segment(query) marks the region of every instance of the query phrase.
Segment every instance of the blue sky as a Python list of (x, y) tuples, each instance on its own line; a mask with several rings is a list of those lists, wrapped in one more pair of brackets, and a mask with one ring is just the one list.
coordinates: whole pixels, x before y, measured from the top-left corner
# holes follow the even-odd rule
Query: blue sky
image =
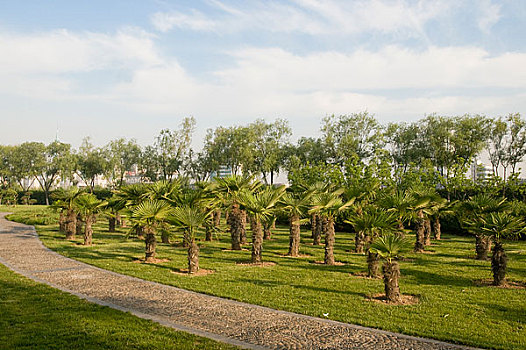
[(246, 124), (258, 118), (273, 120), (278, 117), (289, 119), (296, 136), (318, 134), (321, 117), (332, 114), (347, 114), (367, 110), (383, 122), (416, 120), (427, 114), (457, 115), (475, 113), (497, 116), (513, 112), (526, 113), (526, 1), (458, 0), (413, 1), (407, 0), (366, 0), (226, 1), (218, 0), (170, 1), (154, 0), (100, 1), (0, 1), (0, 144), (14, 144), (29, 140), (48, 142), (53, 139), (58, 125), (60, 139), (78, 146), (83, 137), (88, 136), (99, 146), (116, 137), (136, 138), (141, 144), (150, 144), (161, 128), (176, 128), (184, 116), (193, 115), (197, 121), (195, 145), (200, 145), (206, 129), (221, 125)]

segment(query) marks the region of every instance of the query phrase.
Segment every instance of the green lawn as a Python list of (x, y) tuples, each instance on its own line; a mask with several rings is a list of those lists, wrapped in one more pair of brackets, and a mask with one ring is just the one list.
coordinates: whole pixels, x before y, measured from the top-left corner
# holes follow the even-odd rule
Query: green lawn
[(145, 349), (235, 349), (235, 347), (223, 344), (204, 338), (173, 330), (148, 320), (141, 319), (130, 314), (93, 304), (66, 293), (36, 282), (14, 273), (0, 263), (0, 349)]
[[(132, 262), (143, 257), (144, 243), (133, 238), (126, 240), (124, 231), (112, 234), (107, 232), (107, 221), (101, 218), (97, 224), (92, 247), (84, 247), (65, 240), (54, 225), (37, 225), (37, 229), (45, 245), (62, 254), (106, 269), (192, 290), (284, 310), (320, 317), (327, 313), (330, 319), (393, 331), (482, 347), (509, 349), (526, 348), (526, 289), (506, 289), (479, 285), (478, 281), (491, 278), (490, 262), (474, 261), (474, 238), (445, 235), (443, 241), (435, 242), (430, 248), (431, 254), (407, 254), (401, 265), (402, 278), (400, 284), (402, 293), (416, 295), (421, 299), (417, 305), (403, 306), (386, 305), (370, 301), (367, 297), (384, 291), (381, 279), (369, 279), (356, 276), (366, 268), (365, 256), (348, 252), (353, 248), (353, 236), (347, 233), (337, 233), (336, 259), (346, 264), (342, 266), (325, 266), (312, 263), (323, 258), (323, 247), (302, 244), (302, 253), (309, 256), (301, 258), (287, 258), (288, 232), (287, 227), (279, 227), (272, 240), (264, 242), (264, 260), (275, 262), (276, 266), (260, 267), (236, 265), (239, 261), (249, 260), (250, 251), (236, 252), (223, 250), (230, 247), (228, 234), (223, 233), (217, 242), (201, 242), (200, 267), (216, 271), (207, 276), (185, 276), (172, 273), (174, 269), (186, 267), (186, 250), (176, 245), (158, 244), (158, 258), (171, 260), (154, 266)], [(526, 242), (506, 242), (505, 247), (509, 255), (508, 279), (526, 284)], [(17, 220), (33, 217), (34, 222), (42, 221), (33, 212), (43, 209), (16, 207), (19, 214), (10, 218)], [(303, 242), (310, 243), (309, 234), (305, 229), (302, 238)], [(180, 243), (180, 235), (172, 239)]]

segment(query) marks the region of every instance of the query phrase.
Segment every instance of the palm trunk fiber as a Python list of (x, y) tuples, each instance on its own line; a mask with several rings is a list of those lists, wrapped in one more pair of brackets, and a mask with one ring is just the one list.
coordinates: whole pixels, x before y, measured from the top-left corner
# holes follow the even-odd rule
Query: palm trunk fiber
[(327, 265), (335, 265), (334, 250), (335, 237), (334, 218), (330, 217), (323, 217), (324, 222), (323, 226), (325, 230), (325, 252), (324, 263)]
[(370, 250), (368, 253), (367, 260), (368, 268), (368, 272), (367, 276), (373, 278), (377, 277), (379, 274), (379, 257), (377, 253), (372, 253)]
[(245, 210), (241, 210), (241, 217), (242, 223), (240, 229), (240, 241), (242, 245), (247, 243), (246, 225), (247, 223), (247, 214)]
[(170, 244), (169, 233), (168, 231), (164, 230), (163, 230), (161, 234), (161, 240), (163, 244)]
[(228, 225), (230, 226), (231, 240), (231, 250), (242, 250), (241, 245), (241, 230), (242, 224), (241, 211), (238, 205), (233, 205), (232, 209), (228, 216)]
[(123, 221), (120, 213), (117, 212), (115, 215), (116, 225), (118, 227), (123, 227)]
[(263, 238), (266, 240), (270, 240), (272, 235), (272, 230), (273, 224), (274, 224), (276, 219), (275, 218), (272, 220), (265, 220), (265, 222), (263, 224), (263, 228), (264, 234)]
[(66, 232), (66, 217), (63, 211), (61, 211), (59, 215), (59, 232), (64, 233)]
[(156, 237), (154, 232), (152, 228), (147, 228), (145, 234), (146, 232), (145, 239), (145, 262), (149, 263), (155, 261), (156, 251)]
[(433, 219), (433, 236), (435, 240), (441, 240), (441, 226), (440, 219), (438, 215), (435, 215)]
[(199, 269), (199, 248), (194, 239), (191, 239), (191, 242), (189, 242), (188, 253), (187, 257), (188, 261), (188, 274), (192, 274), (196, 273)]
[(82, 216), (81, 215), (77, 215), (76, 222), (76, 234), (78, 235), (82, 235), (84, 231), (83, 226), (84, 228), (84, 224), (82, 218)]
[(259, 219), (253, 218), (254, 226), (252, 241), (252, 257), (251, 262), (256, 264), (262, 262), (262, 253), (263, 235), (261, 223)]
[(117, 221), (115, 217), (109, 217), (108, 220), (109, 229), (107, 230), (110, 232), (116, 232), (116, 223)]
[(496, 241), (493, 248), (493, 254), (491, 262), (493, 275), (493, 285), (497, 286), (501, 286), (505, 284), (505, 278), (507, 267), (507, 260), (508, 260), (506, 252), (504, 251), (502, 243), (498, 241)]
[(321, 245), (321, 238), (324, 231), (324, 226), (325, 222), (324, 218), (317, 214), (316, 219), (316, 223), (313, 241), (313, 245)]
[(425, 219), (424, 224), (424, 245), (426, 246), (430, 246), (431, 244), (431, 235), (432, 233), (431, 222), (429, 219)]
[(358, 253), (363, 254), (366, 241), (366, 238), (363, 232), (359, 231), (360, 232), (356, 232), (355, 237), (355, 252)]
[(214, 226), (218, 229), (220, 227), (221, 219), (221, 211), (222, 210), (218, 209), (214, 211), (213, 216), (213, 220)]
[(382, 268), (384, 283), (384, 287), (387, 301), (390, 302), (396, 303), (401, 301), (399, 286), (400, 271), (399, 264), (395, 261), (390, 262), (386, 262)]
[(403, 221), (400, 219), (399, 218), (397, 226), (397, 230), (395, 234), (400, 237), (403, 238), (405, 237), (405, 229)]
[(416, 224), (416, 239), (414, 248), (414, 252), (423, 252), (425, 247), (424, 237), (425, 225), (425, 221), (424, 216), (422, 212), (418, 212), (418, 218)]
[(77, 215), (73, 209), (68, 209), (66, 216), (65, 227), (66, 239), (74, 239), (75, 237), (76, 231), (77, 225), (76, 227)]
[(87, 246), (91, 246), (92, 244), (92, 240), (93, 230), (92, 225), (94, 221), (94, 217), (92, 215), (88, 215), (85, 220), (84, 235), (84, 241), (83, 245)]
[(476, 240), (476, 260), (487, 260), (488, 258), (489, 253), (491, 249), (491, 242), (490, 238), (482, 235), (477, 235), (475, 236)]
[(140, 226), (136, 226), (135, 229), (136, 234), (139, 239), (144, 239), (144, 227)]
[(209, 224), (208, 223), (205, 227), (205, 241), (212, 241), (212, 239), (213, 227)]
[(316, 214), (312, 214), (311, 217), (311, 238), (315, 239), (314, 238), (316, 234), (317, 224), (317, 219), (318, 219)]
[(291, 215), (289, 219), (290, 223), (289, 246), (289, 250), (287, 255), (295, 257), (299, 255), (300, 237), (300, 225), (299, 223), (300, 219), (298, 215)]

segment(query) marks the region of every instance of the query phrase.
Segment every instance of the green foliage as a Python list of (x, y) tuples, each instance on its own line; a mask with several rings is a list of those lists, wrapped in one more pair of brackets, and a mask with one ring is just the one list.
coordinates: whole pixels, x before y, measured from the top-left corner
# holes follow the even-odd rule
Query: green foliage
[(399, 258), (402, 253), (409, 251), (411, 247), (411, 243), (406, 238), (402, 238), (400, 235), (396, 235), (392, 233), (391, 233), (378, 237), (371, 245), (370, 249), (373, 253), (377, 253), (381, 258), (391, 263), (392, 260)]

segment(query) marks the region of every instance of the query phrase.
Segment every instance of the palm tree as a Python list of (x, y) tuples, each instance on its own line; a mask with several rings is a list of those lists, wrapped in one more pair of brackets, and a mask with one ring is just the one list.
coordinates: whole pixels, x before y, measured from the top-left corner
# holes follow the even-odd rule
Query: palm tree
[(108, 232), (116, 232), (116, 227), (120, 217), (120, 211), (124, 209), (126, 205), (126, 200), (119, 196), (114, 195), (108, 199), (105, 205), (106, 213), (108, 220)]
[(272, 215), (275, 206), (287, 188), (284, 185), (276, 188), (269, 186), (256, 193), (246, 191), (239, 193), (239, 200), (251, 217), (252, 231), (252, 253), (251, 262), (256, 264), (262, 262), (263, 231), (261, 221)]
[[(350, 219), (345, 221), (353, 226), (356, 234), (360, 234), (366, 237), (366, 241), (369, 245), (374, 242), (375, 238), (384, 234), (395, 232), (397, 230), (398, 224), (396, 219), (393, 213), (380, 209), (370, 205), (363, 208), (361, 214), (354, 214)], [(376, 277), (378, 273), (379, 257), (377, 253), (367, 248), (368, 254), (367, 258), (368, 268), (368, 277)]]
[(166, 201), (158, 200), (146, 200), (137, 205), (133, 210), (132, 214), (132, 218), (136, 223), (138, 225), (143, 228), (146, 235), (145, 240), (145, 262), (149, 263), (155, 261), (156, 251), (156, 234), (158, 230), (166, 221), (172, 213), (173, 209)]
[(215, 190), (219, 195), (229, 209), (228, 219), (227, 222), (230, 227), (231, 239), (231, 246), (232, 250), (241, 250), (242, 238), (245, 234), (245, 222), (243, 210), (240, 208), (239, 199), (239, 194), (247, 189), (254, 190), (254, 187), (252, 177), (245, 177), (237, 175), (232, 175), (225, 178), (216, 178), (216, 183)]
[(395, 213), (398, 225), (397, 235), (404, 237), (405, 233), (405, 223), (411, 219), (411, 208), (414, 203), (414, 198), (409, 192), (398, 190), (391, 193), (387, 193), (379, 199), (379, 205), (391, 212)]
[(436, 194), (435, 190), (430, 188), (422, 188), (412, 190), (412, 195), (414, 198), (414, 203), (410, 208), (413, 218), (416, 223), (416, 237), (415, 241), (414, 252), (420, 253), (425, 251), (426, 241), (426, 234), (430, 235), (431, 231), (430, 229), (428, 216), (430, 212), (430, 204), (433, 198), (435, 198)]
[(388, 302), (396, 303), (401, 301), (399, 286), (400, 270), (397, 260), (402, 252), (409, 248), (409, 244), (403, 237), (391, 233), (380, 237), (371, 245), (370, 249), (385, 261), (382, 267), (385, 294)]
[(84, 193), (82, 190), (76, 187), (71, 188), (66, 190), (62, 189), (57, 190), (53, 195), (54, 198), (58, 200), (62, 203), (64, 207), (65, 215), (63, 221), (63, 226), (65, 231), (66, 237), (69, 240), (74, 239), (77, 229), (77, 213), (75, 212), (73, 203), (77, 197)]
[(482, 233), (482, 231), (474, 226), (473, 223), (481, 223), (485, 216), (491, 213), (506, 211), (510, 209), (509, 203), (507, 202), (505, 198), (496, 198), (488, 194), (480, 194), (470, 198), (470, 199), (457, 205), (456, 208), (456, 212), (460, 222), (469, 232), (475, 236), (475, 240), (476, 260), (487, 260), (489, 252), (491, 249), (491, 239)]
[(96, 195), (90, 194), (85, 193), (75, 198), (73, 205), (75, 210), (79, 215), (81, 219), (85, 224), (84, 229), (84, 240), (83, 244), (87, 246), (92, 245), (92, 240), (93, 230), (92, 226), (96, 220), (96, 214), (103, 210), (103, 202), (97, 199)]
[(313, 195), (312, 200), (313, 206), (309, 212), (312, 213), (319, 213), (323, 223), (322, 225), (325, 236), (325, 250), (324, 263), (328, 265), (335, 265), (334, 253), (335, 233), (335, 220), (336, 216), (345, 211), (353, 204), (354, 198), (344, 203), (340, 195), (344, 191), (340, 189), (335, 191)]
[(309, 196), (304, 194), (295, 194), (288, 192), (280, 199), (281, 210), (288, 214), (289, 220), (289, 250), (287, 255), (295, 257), (299, 255), (300, 237), (300, 230), (301, 218), (307, 213), (310, 200)]
[(482, 216), (480, 216), (473, 221), (466, 221), (467, 226), (480, 231), (483, 235), (493, 240), (494, 244), (493, 251), (493, 255), (491, 261), (493, 276), (493, 284), (497, 286), (505, 285), (505, 278), (508, 258), (503, 246), (502, 239), (507, 238), (515, 237), (526, 231), (524, 226), (525, 222), (521, 219), (509, 213), (503, 212), (492, 212)]
[(203, 225), (208, 221), (211, 221), (211, 217), (212, 211), (204, 209), (203, 207), (197, 206), (191, 206), (185, 205), (180, 207), (175, 208), (168, 219), (169, 222), (177, 227), (182, 228), (185, 232), (184, 236), (188, 243), (188, 251), (187, 255), (188, 267), (188, 274), (195, 274), (199, 269), (199, 248), (195, 240), (197, 228)]
[[(368, 206), (372, 202), (376, 199), (378, 189), (380, 185), (379, 181), (375, 181), (366, 185), (361, 183), (354, 183), (347, 186), (344, 192), (344, 198), (356, 198), (353, 206), (353, 210), (357, 215), (361, 215), (364, 208)], [(363, 253), (366, 242), (366, 236), (360, 231), (355, 231), (355, 251), (358, 253)]]
[[(143, 183), (138, 183), (140, 184), (135, 184), (124, 186), (115, 191), (115, 196), (125, 201), (125, 211), (128, 216), (132, 217), (134, 211), (137, 207), (139, 205), (147, 199), (149, 195), (148, 190), (148, 185)], [(144, 236), (144, 230), (143, 226), (132, 218), (132, 230), (134, 230), (138, 238), (142, 239)]]

